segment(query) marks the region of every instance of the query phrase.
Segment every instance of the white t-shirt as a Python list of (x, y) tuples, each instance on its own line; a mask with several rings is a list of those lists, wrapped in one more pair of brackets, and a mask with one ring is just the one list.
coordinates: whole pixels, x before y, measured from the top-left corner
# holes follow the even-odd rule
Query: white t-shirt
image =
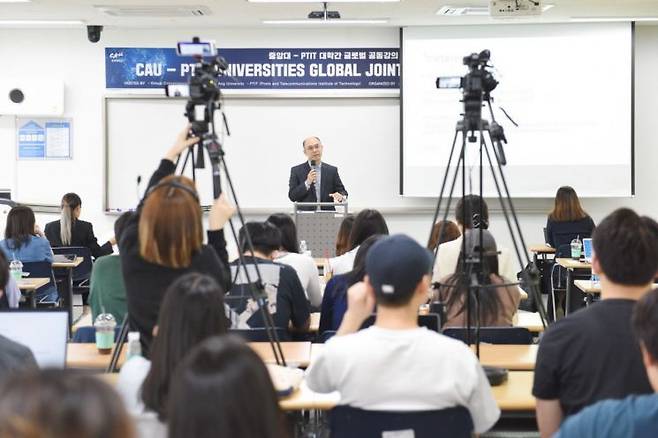
[(458, 406), (465, 406), (470, 412), (476, 433), (484, 432), (493, 426), (501, 415), (484, 372), (472, 351), (463, 343), (423, 328), (404, 330), (391, 330), (373, 326), (353, 334), (334, 337), (326, 343), (323, 353), (315, 360), (307, 372), (306, 383), (311, 390), (322, 393), (337, 391), (341, 394), (340, 404), (368, 410), (389, 411), (412, 411), (435, 410)]
[(331, 272), (335, 275), (345, 274), (353, 269), (354, 262), (359, 246), (339, 256), (331, 258), (328, 260)]
[(322, 297), (319, 280), (319, 273), (317, 267), (313, 258), (307, 255), (295, 253), (290, 253), (282, 252), (283, 255), (275, 259), (276, 262), (282, 263), (292, 267), (296, 271), (301, 283), (304, 288), (306, 296), (311, 305), (318, 308), (322, 302)]
[(141, 388), (144, 381), (150, 370), (151, 365), (150, 361), (140, 356), (136, 356), (125, 362), (121, 368), (116, 388), (124, 402), (126, 409), (132, 417), (136, 426), (137, 434), (137, 438), (167, 438), (168, 433), (166, 424), (159, 421), (155, 412), (147, 411), (141, 399)]
[[(462, 247), (462, 236), (452, 241), (446, 242), (439, 246), (438, 255), (435, 263), (432, 281), (437, 282), (446, 277), (455, 273), (458, 263)], [(518, 281), (516, 275), (521, 269), (518, 265), (518, 260), (513, 252), (503, 247), (499, 247), (498, 261), (499, 265), (498, 274), (508, 281), (514, 282)]]

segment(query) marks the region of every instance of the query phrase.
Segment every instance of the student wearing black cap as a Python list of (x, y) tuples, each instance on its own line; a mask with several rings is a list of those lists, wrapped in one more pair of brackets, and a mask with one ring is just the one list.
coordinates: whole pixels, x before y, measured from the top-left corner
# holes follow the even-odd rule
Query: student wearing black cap
[[(431, 256), (429, 251), (407, 236), (395, 235), (383, 239), (373, 245), (366, 259), (366, 278), (348, 290), (348, 309), (336, 336), (327, 343), (321, 356), (312, 364), (307, 373), (307, 383), (310, 389), (321, 393), (339, 391), (341, 395), (341, 404), (368, 410), (391, 411), (412, 411), (435, 410), (457, 406), (465, 406), (471, 414), (476, 434), (484, 432), (494, 425), (500, 414), (485, 375), (475, 356), (465, 344), (417, 326), (418, 307), (427, 301), (430, 282)], [(377, 303), (376, 321), (372, 327), (358, 331), (363, 322), (373, 311)]]

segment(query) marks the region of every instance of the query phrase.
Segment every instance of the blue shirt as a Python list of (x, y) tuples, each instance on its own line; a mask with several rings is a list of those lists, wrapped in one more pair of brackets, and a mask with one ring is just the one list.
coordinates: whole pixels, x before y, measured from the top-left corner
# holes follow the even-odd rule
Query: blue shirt
[(30, 240), (22, 245), (18, 248), (14, 248), (15, 244), (13, 239), (7, 239), (0, 241), (0, 249), (2, 250), (9, 261), (15, 258), (23, 262), (29, 262), (44, 261), (53, 262), (53, 253), (48, 240), (39, 236), (30, 236)]
[(347, 290), (349, 278), (348, 274), (335, 275), (330, 279), (325, 288), (321, 309), (321, 315), (319, 333), (321, 334), (325, 331), (337, 331), (341, 324), (344, 315), (347, 309)]
[(559, 432), (552, 438), (614, 438), (618, 437), (631, 438), (652, 438), (658, 436), (658, 393), (649, 395), (632, 396), (619, 400), (606, 400), (588, 407), (578, 414), (570, 417), (565, 420)]

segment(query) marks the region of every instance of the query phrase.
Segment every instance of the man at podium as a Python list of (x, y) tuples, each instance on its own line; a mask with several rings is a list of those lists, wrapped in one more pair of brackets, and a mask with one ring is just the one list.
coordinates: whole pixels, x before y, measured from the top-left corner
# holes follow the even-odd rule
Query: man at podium
[[(308, 137), (303, 142), (303, 152), (307, 158), (306, 162), (291, 168), (289, 184), (289, 199), (293, 202), (344, 202), (348, 194), (339, 176), (337, 168), (321, 161), (323, 149), (323, 145), (318, 137)], [(300, 210), (315, 210), (315, 207), (300, 207)], [(331, 206), (324, 206), (321, 210), (336, 210)]]

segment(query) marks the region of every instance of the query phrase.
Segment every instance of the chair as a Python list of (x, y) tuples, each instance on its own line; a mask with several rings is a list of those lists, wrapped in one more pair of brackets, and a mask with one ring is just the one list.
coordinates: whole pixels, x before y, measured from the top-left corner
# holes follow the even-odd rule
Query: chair
[[(424, 315), (418, 315), (418, 324), (420, 327), (424, 327), (432, 331), (440, 332), (441, 325), (440, 316), (435, 313), (431, 313)], [(366, 319), (360, 328), (360, 329), (364, 329), (374, 325), (375, 319), (375, 315), (372, 315)]]
[[(525, 345), (532, 344), (533, 340), (533, 336), (527, 328), (521, 327), (480, 327), (480, 341), (485, 343), (494, 344), (510, 344)], [(443, 335), (466, 342), (467, 334), (467, 329), (460, 327), (452, 327), (443, 329)], [(475, 328), (471, 328), (471, 340), (475, 341)]]
[[(265, 328), (253, 328), (249, 329), (230, 329), (228, 333), (236, 335), (248, 342), (269, 342), (269, 338)], [(288, 331), (282, 328), (276, 327), (275, 330), (278, 335), (279, 340), (282, 342), (290, 340), (290, 335)]]
[(387, 411), (369, 411), (347, 406), (338, 406), (329, 412), (330, 438), (380, 438), (388, 436), (399, 436), (419, 438), (471, 438), (474, 426), (469, 411), (463, 407), (453, 407), (439, 410), (399, 412)]
[[(29, 273), (30, 277), (35, 278), (49, 278), (51, 282), (33, 291), (30, 298), (31, 303), (31, 307), (36, 308), (36, 295), (42, 292), (56, 284), (52, 268), (51, 262), (45, 261), (39, 261), (35, 262), (23, 262), (23, 271)], [(49, 306), (53, 306), (50, 303)]]
[(92, 269), (92, 258), (90, 249), (86, 247), (76, 246), (70, 246), (66, 247), (56, 247), (52, 248), (54, 254), (61, 255), (74, 255), (77, 257), (82, 257), (83, 261), (80, 265), (73, 269), (73, 276), (74, 288), (84, 288), (89, 289), (85, 282), (89, 281)]
[[(71, 340), (72, 343), (95, 343), (95, 327), (91, 326), (83, 326), (77, 328)], [(115, 334), (114, 338), (115, 342), (118, 340), (121, 330), (121, 326), (117, 325), (115, 328)]]

